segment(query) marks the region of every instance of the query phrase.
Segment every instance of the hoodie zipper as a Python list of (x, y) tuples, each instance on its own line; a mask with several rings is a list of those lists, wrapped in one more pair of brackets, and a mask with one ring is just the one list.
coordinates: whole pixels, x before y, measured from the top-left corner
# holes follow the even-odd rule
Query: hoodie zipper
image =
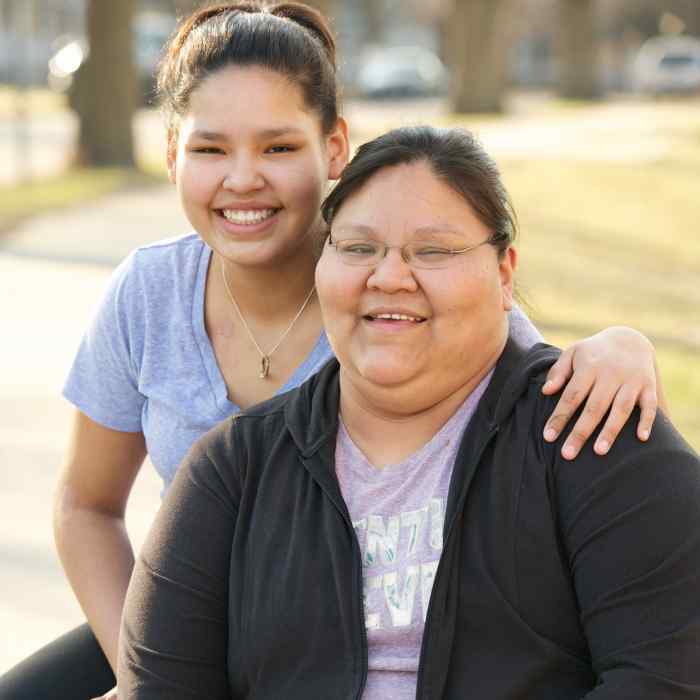
[[(416, 700), (420, 700), (424, 692), (422, 688), (424, 667), (427, 654), (428, 641), (431, 629), (431, 614), (434, 604), (433, 592), (439, 589), (438, 584), (440, 580), (445, 574), (444, 555), (449, 546), (455, 530), (455, 526), (463, 509), (469, 485), (474, 476), (474, 472), (467, 483), (462, 484), (462, 491), (449, 524), (438, 566), (433, 584), (423, 633), (417, 678), (416, 693)], [(490, 427), (489, 433), (476, 454), (475, 463), (478, 465), (486, 448), (498, 433), (499, 426), (495, 424)], [(423, 700), (439, 700), (436, 698), (432, 699), (426, 696)]]

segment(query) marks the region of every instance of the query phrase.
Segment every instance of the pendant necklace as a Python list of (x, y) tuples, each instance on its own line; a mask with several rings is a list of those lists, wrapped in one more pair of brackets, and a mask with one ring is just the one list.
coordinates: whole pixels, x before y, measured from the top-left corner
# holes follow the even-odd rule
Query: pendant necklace
[(270, 359), (273, 354), (279, 347), (291, 330), (306, 308), (314, 293), (315, 289), (315, 284), (311, 289), (297, 313), (294, 317), (273, 348), (266, 353), (260, 347), (246, 321), (230, 289), (223, 260), (221, 260), (221, 269), (222, 277), (229, 301), (235, 310), (243, 325), (249, 337), (260, 356), (261, 360), (259, 378), (264, 379), (268, 377), (270, 369)]

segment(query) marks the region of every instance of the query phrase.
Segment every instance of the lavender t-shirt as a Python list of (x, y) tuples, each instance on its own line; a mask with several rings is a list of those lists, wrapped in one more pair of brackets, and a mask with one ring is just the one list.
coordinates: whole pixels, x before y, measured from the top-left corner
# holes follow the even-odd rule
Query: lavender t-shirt
[(411, 700), (415, 697), (418, 665), (424, 625), (434, 578), (442, 549), (443, 528), (449, 484), (461, 438), (492, 376), (491, 371), (441, 429), (429, 442), (403, 462), (378, 469), (372, 466), (352, 440), (341, 421), (336, 444), (336, 470), (342, 492), (360, 544), (363, 568), (365, 617), (368, 641), (368, 675), (363, 700)]

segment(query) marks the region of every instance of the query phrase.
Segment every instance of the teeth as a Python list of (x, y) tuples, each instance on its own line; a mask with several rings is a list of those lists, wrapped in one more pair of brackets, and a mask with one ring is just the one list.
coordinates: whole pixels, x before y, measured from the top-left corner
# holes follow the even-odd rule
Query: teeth
[(237, 224), (253, 224), (261, 222), (269, 218), (275, 213), (276, 209), (252, 210), (238, 210), (226, 209), (222, 211), (223, 215), (227, 220)]
[(422, 318), (410, 316), (402, 314), (387, 314), (379, 314), (374, 316), (374, 318), (379, 319), (397, 320), (415, 322), (419, 322), (423, 320)]

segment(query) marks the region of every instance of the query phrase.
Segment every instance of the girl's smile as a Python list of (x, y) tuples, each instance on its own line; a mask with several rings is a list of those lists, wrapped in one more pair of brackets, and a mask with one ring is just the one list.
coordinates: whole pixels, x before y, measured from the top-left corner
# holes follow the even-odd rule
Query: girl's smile
[(193, 226), (210, 247), (232, 264), (269, 266), (312, 254), (314, 236), (319, 230), (319, 207), (329, 179), (338, 177), (346, 161), (347, 147), (344, 124), (339, 123), (330, 134), (324, 135), (319, 115), (307, 106), (299, 86), (280, 73), (260, 67), (229, 66), (210, 75), (192, 93), (188, 112), (180, 120), (177, 130), (170, 133), (168, 158), (170, 177), (177, 185), (184, 210)]

